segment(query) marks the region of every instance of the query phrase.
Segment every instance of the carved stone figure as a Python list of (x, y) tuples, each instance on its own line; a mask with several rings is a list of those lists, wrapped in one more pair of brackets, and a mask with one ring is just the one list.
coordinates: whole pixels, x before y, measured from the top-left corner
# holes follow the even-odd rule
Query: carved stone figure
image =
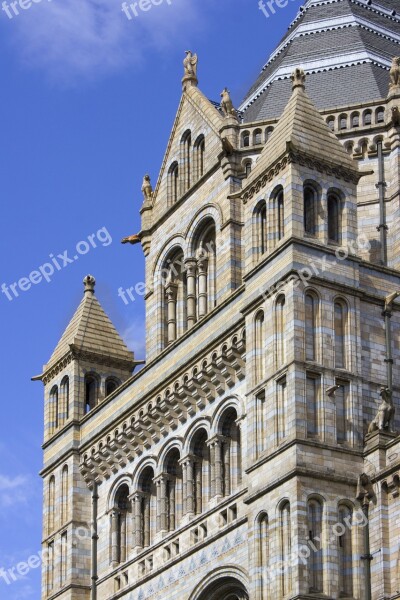
[(144, 177), (143, 181), (142, 190), (145, 201), (147, 200), (151, 200), (153, 196), (153, 191), (150, 177), (147, 173)]
[(301, 68), (296, 68), (293, 72), (291, 76), (293, 90), (297, 87), (303, 87), (304, 89), (306, 77), (304, 70)]
[(394, 89), (395, 88), (400, 88), (400, 57), (394, 57), (393, 59), (391, 68), (390, 73), (390, 82), (389, 86), (390, 90)]
[(123, 244), (128, 244), (134, 245), (140, 243), (141, 240), (139, 235), (138, 234), (134, 234), (134, 235), (123, 238), (121, 242)]
[(378, 412), (375, 418), (371, 423), (368, 430), (368, 433), (372, 433), (378, 430), (381, 431), (386, 431), (390, 430), (390, 426), (394, 415), (395, 410), (393, 404), (392, 393), (390, 389), (386, 387), (381, 389), (380, 395), (382, 399), (382, 401), (379, 407)]
[(184, 78), (197, 79), (197, 71), (198, 59), (197, 54), (193, 54), (190, 50), (186, 51), (186, 56), (183, 62), (184, 66)]
[(224, 88), (224, 89), (221, 94), (221, 107), (223, 112), (225, 116), (236, 116), (236, 112), (233, 105), (228, 88)]
[(398, 107), (396, 106), (394, 107), (392, 107), (392, 122), (393, 126), (397, 127), (400, 126), (400, 112)]

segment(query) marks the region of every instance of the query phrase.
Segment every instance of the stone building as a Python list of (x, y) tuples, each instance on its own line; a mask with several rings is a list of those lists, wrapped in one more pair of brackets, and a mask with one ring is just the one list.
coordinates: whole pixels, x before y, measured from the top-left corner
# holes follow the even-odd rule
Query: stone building
[(400, 598), (400, 448), (399, 303), (400, 281), (400, 58), (400, 17), (396, 14), (397, 0), (307, 0), (240, 107), (235, 110), (226, 88), (220, 104), (206, 98), (197, 85), (197, 57), (188, 51), (184, 65), (183, 92), (155, 189), (147, 175), (143, 183), (142, 232), (125, 240), (142, 245), (146, 266), (146, 366), (132, 376), (136, 361), (97, 301), (93, 277), (86, 277), (82, 301), (40, 377), (45, 387), (43, 570), (43, 599), (78, 600), (240, 600), (337, 598), (378, 600)]

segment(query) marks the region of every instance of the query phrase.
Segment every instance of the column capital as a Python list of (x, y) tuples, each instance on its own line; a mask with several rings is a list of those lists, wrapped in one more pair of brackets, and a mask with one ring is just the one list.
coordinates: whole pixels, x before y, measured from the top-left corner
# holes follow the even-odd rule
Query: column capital
[(197, 261), (195, 257), (188, 257), (184, 260), (184, 264), (186, 271), (188, 271), (192, 269), (196, 270), (197, 266)]
[(135, 502), (140, 501), (148, 495), (144, 492), (139, 491), (135, 491), (129, 496), (128, 497), (129, 500)]
[(187, 454), (187, 455), (183, 457), (178, 461), (180, 465), (185, 466), (185, 467), (189, 464), (191, 463), (192, 464), (199, 458), (194, 455), (190, 454)]
[(167, 296), (168, 300), (172, 300), (175, 301), (177, 296), (178, 286), (178, 284), (171, 281), (165, 284), (165, 292)]
[(227, 437), (222, 435), (223, 434), (216, 434), (206, 442), (207, 446), (212, 446), (219, 445), (230, 440), (231, 439)]

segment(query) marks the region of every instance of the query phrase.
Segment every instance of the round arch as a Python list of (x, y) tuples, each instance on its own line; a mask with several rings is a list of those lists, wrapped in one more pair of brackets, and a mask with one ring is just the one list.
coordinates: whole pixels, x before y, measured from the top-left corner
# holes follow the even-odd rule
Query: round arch
[(196, 587), (189, 599), (190, 600), (249, 600), (248, 587), (248, 578), (244, 571), (238, 567), (231, 567), (219, 568), (210, 572)]

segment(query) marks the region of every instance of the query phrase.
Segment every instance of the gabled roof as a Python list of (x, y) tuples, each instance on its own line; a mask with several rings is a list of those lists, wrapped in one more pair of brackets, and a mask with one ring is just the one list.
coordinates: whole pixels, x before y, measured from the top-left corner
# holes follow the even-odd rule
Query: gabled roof
[(398, 9), (398, 0), (374, 0), (370, 6), (366, 0), (332, 0), (328, 3), (324, 0), (308, 0), (267, 62), (239, 108), (244, 112), (244, 122), (263, 120), (279, 117), (290, 95), (290, 74), (296, 66), (301, 66), (309, 76), (307, 85), (311, 98), (319, 109), (378, 100), (386, 97), (388, 92), (389, 72), (393, 56), (400, 56), (400, 16), (395, 14)]
[(263, 173), (288, 151), (288, 144), (291, 149), (299, 151), (309, 156), (313, 156), (332, 165), (338, 165), (352, 171), (358, 171), (358, 164), (352, 159), (338, 139), (331, 130), (310, 99), (305, 90), (304, 83), (295, 82), (292, 95), (276, 127), (267, 143), (264, 147), (253, 170), (245, 184), (247, 188)]
[(72, 346), (79, 352), (86, 352), (101, 356), (105, 358), (132, 364), (132, 369), (135, 363), (134, 355), (127, 347), (101, 306), (94, 293), (94, 278), (89, 276), (84, 279), (85, 287), (85, 292), (82, 300), (56, 347), (45, 369), (47, 370), (68, 354)]

